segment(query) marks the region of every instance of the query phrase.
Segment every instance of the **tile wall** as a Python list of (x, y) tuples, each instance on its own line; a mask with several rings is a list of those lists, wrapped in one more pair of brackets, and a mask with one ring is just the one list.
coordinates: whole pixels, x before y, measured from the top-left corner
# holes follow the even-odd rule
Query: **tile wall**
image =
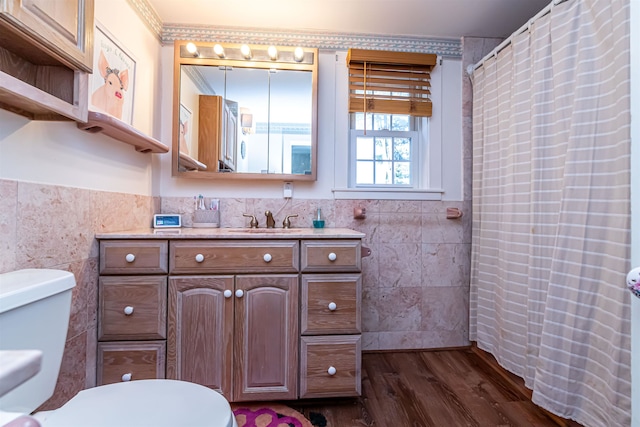
[(0, 180), (0, 273), (27, 268), (49, 268), (66, 270), (74, 274), (77, 283), (72, 294), (72, 305), (66, 344), (61, 369), (54, 395), (40, 409), (56, 409), (82, 389), (95, 386), (97, 326), (98, 247), (94, 235), (99, 232), (118, 231), (136, 227), (146, 227), (150, 225), (153, 213), (159, 211), (159, 204), (156, 199), (145, 196), (95, 191), (83, 189), (5, 180)]

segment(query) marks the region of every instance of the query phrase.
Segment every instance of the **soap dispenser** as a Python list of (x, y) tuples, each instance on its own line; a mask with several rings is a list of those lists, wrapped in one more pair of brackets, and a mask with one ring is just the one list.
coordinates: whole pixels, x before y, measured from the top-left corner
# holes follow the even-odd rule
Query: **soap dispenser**
[(322, 212), (320, 207), (319, 209), (318, 207), (315, 219), (313, 220), (313, 224), (314, 228), (324, 228), (325, 222), (322, 216)]

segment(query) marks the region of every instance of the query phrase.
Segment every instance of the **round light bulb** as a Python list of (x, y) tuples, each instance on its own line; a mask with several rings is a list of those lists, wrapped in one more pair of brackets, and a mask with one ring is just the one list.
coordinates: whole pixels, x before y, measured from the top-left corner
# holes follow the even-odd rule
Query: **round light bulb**
[(302, 48), (301, 47), (297, 47), (294, 52), (294, 58), (297, 62), (301, 62), (303, 60), (304, 56), (304, 52)]
[(220, 44), (216, 44), (213, 49), (215, 54), (219, 57), (222, 58), (225, 56), (224, 49)]
[(197, 55), (197, 48), (195, 44), (191, 42), (189, 42), (188, 44), (187, 42), (186, 48), (189, 53), (195, 55), (193, 56)]
[(242, 45), (240, 50), (245, 59), (250, 59), (251, 57), (251, 50), (249, 46), (247, 45)]
[(278, 52), (276, 47), (274, 46), (270, 46), (268, 49), (268, 54), (271, 60), (276, 60), (278, 55)]

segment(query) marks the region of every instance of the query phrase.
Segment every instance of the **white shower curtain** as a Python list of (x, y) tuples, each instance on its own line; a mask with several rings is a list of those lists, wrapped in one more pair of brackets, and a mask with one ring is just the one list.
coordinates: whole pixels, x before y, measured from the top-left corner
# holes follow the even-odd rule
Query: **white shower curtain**
[(630, 294), (625, 287), (625, 276), (630, 267), (630, 163), (629, 0), (569, 0), (551, 7), (550, 12), (532, 22), (527, 30), (513, 35), (510, 44), (486, 59), (473, 75), (473, 226), (470, 337), (481, 348), (493, 354), (501, 365), (523, 378), (533, 393), (534, 402), (558, 415), (575, 420), (587, 426), (630, 426)]

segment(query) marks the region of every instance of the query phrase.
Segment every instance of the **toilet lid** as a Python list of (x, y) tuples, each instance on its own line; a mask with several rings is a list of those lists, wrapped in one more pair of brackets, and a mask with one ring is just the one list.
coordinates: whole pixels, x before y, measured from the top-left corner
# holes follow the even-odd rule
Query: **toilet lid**
[(189, 427), (231, 427), (235, 425), (232, 411), (229, 404), (224, 397), (215, 391), (200, 385), (183, 381), (167, 380), (140, 380), (102, 386), (85, 390), (79, 393), (60, 409), (49, 412), (41, 422), (45, 427), (147, 427)]

